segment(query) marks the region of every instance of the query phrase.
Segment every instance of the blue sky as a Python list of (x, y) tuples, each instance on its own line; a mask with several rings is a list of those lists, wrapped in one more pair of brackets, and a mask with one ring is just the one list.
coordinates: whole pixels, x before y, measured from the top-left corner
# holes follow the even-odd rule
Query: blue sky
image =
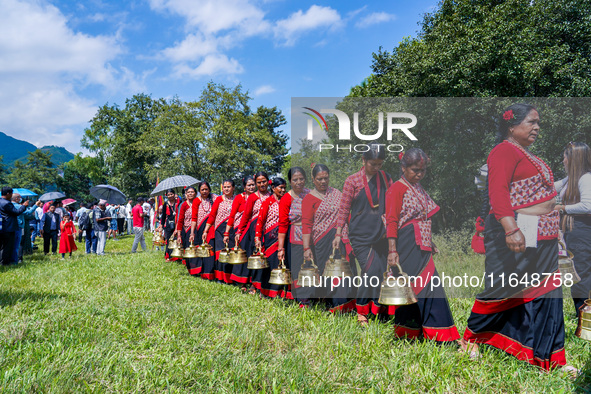
[(253, 98), (252, 105), (278, 106), (289, 120), (291, 97), (341, 97), (370, 74), (371, 56), (381, 46), (390, 51), (403, 37), (416, 35), (423, 14), (433, 10), (438, 2), (434, 0), (362, 2), (358, 1), (206, 0), (133, 0), (128, 2), (99, 0), (84, 1), (0, 0), (0, 131), (38, 146), (51, 145), (64, 146), (72, 152), (81, 151), (80, 140), (84, 129), (99, 107), (107, 103), (124, 105), (125, 99), (137, 93), (148, 93), (154, 98), (177, 96), (184, 101), (197, 100), (208, 80), (231, 86), (241, 83)]

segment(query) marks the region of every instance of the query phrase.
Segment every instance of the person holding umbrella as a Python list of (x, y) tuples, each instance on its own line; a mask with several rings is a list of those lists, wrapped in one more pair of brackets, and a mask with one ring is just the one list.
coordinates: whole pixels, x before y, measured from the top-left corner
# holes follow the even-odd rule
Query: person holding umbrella
[(109, 223), (108, 221), (112, 219), (109, 215), (106, 210), (106, 200), (100, 200), (98, 206), (94, 210), (94, 214), (93, 218), (94, 224), (94, 229), (97, 236), (97, 255), (105, 255), (104, 251), (106, 243), (106, 238), (107, 232), (109, 228)]

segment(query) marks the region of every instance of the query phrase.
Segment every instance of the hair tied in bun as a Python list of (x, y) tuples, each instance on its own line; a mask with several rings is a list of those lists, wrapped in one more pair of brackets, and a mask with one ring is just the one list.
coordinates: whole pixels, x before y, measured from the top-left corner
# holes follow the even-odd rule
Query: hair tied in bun
[(269, 179), (268, 183), (270, 184), (268, 185), (272, 185), (273, 182), (272, 179)]

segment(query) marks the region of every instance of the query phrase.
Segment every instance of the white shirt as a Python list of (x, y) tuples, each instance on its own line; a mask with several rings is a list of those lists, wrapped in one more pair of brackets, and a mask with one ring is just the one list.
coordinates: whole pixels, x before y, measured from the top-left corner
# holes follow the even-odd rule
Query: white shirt
[(145, 202), (142, 206), (144, 213), (144, 214), (148, 215), (150, 211), (151, 205), (149, 203)]
[[(568, 214), (591, 214), (591, 173), (587, 173), (582, 175), (578, 182), (580, 197), (580, 202), (575, 204), (565, 205), (565, 212)], [(560, 181), (555, 182), (555, 188), (562, 198), (564, 197), (568, 180), (568, 176)]]
[(126, 218), (128, 219), (132, 219), (132, 205), (128, 203), (125, 208), (126, 208)]

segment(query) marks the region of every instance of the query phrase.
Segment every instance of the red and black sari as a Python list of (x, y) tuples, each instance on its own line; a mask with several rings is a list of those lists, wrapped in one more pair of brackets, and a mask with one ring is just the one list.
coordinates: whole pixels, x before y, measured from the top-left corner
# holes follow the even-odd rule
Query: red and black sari
[(298, 197), (293, 191), (284, 195), (279, 203), (279, 234), (285, 234), (285, 241), (284, 245), (286, 264), (290, 271), (293, 279), (291, 288), (292, 296), (302, 304), (306, 304), (309, 297), (306, 292), (299, 289), (306, 290), (308, 288), (302, 288), (297, 286), (297, 279), (303, 263), (302, 224), (302, 199), (311, 191), (305, 187)]
[[(235, 235), (239, 231), (242, 221), (247, 198), (245, 193), (242, 193), (234, 197), (230, 213), (227, 224), (231, 230), (231, 234), (230, 238), (232, 243), (235, 243)], [(250, 283), (250, 273), (247, 267), (247, 263), (233, 265), (230, 277), (230, 279), (233, 283), (244, 285)], [(239, 247), (244, 250), (250, 245), (250, 239), (247, 232), (244, 232), (239, 239)]]
[[(324, 196), (314, 190), (303, 199), (302, 206), (302, 228), (303, 234), (310, 234), (312, 242), (310, 246), (317, 266), (321, 274), (325, 271), (326, 264), (333, 251), (332, 243), (336, 235), (337, 218), (342, 197), (342, 192), (329, 186)], [(353, 289), (335, 282), (333, 290), (323, 287), (315, 288), (306, 287), (297, 289), (303, 291), (312, 298), (324, 298), (332, 312), (337, 311), (350, 311), (355, 309), (355, 301)], [(336, 253), (335, 258), (344, 258), (349, 261), (344, 243)], [(341, 240), (348, 240), (348, 226), (344, 224), (341, 234)], [(356, 274), (356, 265), (351, 267), (354, 276)]]
[(388, 242), (387, 244), (384, 214), (385, 210), (385, 200), (386, 192), (392, 182), (389, 174), (381, 170), (368, 181), (363, 167), (360, 171), (348, 177), (345, 182), (338, 217), (337, 226), (342, 228), (348, 221), (349, 225), (349, 238), (351, 246), (361, 269), (360, 276), (366, 275), (370, 278), (375, 277), (378, 282), (377, 286), (363, 286), (357, 289), (357, 297), (356, 304), (357, 312), (362, 315), (384, 313), (388, 311), (378, 303), (381, 282), (387, 265)]
[(278, 268), (279, 262), (277, 254), (278, 250), (279, 210), (279, 201), (275, 195), (272, 195), (262, 203), (255, 229), (255, 236), (261, 238), (262, 248), (269, 264), (269, 268), (258, 270), (257, 275), (254, 275), (253, 280), (255, 287), (259, 289), (262, 295), (272, 298), (281, 297), (291, 298), (291, 285), (275, 285), (269, 283), (270, 275), (271, 270)]
[[(190, 241), (189, 241), (191, 230), (191, 225), (192, 209), (195, 203), (199, 203), (198, 199), (195, 199), (191, 202), (185, 201), (180, 205), (177, 222), (177, 231), (180, 231), (182, 244), (181, 246), (183, 249), (190, 246)], [(181, 259), (182, 263), (186, 266), (190, 274), (194, 275), (196, 260), (195, 258), (187, 259)]]
[[(231, 277), (233, 266), (227, 263), (219, 263), (219, 256), (220, 252), (225, 246), (223, 241), (227, 223), (232, 209), (233, 198), (229, 199), (224, 196), (219, 196), (215, 201), (208, 219), (207, 223), (213, 226), (214, 230), (215, 244), (215, 266), (214, 271), (216, 280), (229, 284), (232, 283)], [(234, 247), (234, 231), (230, 231), (228, 247)]]
[[(201, 242), (205, 227), (213, 205), (213, 201), (217, 196), (213, 194), (210, 194), (210, 198), (206, 199), (199, 199), (201, 202), (196, 208), (194, 207), (192, 211), (192, 221), (197, 223), (196, 230), (194, 238), (196, 242)], [(214, 280), (215, 276), (214, 270), (215, 266), (215, 256), (204, 258), (197, 258), (196, 273), (201, 275), (202, 279)], [(211, 227), (207, 236), (207, 243), (213, 247), (215, 247), (214, 229)]]
[(178, 198), (172, 206), (168, 201), (164, 206), (163, 212), (162, 214), (160, 223), (163, 229), (164, 238), (166, 242), (165, 253), (165, 257), (168, 261), (170, 259), (170, 255), (172, 251), (168, 246), (168, 242), (170, 238), (175, 230), (177, 214), (179, 213), (180, 202)]
[[(494, 148), (488, 157), (490, 209), (485, 225), (485, 247), (486, 251), (485, 270), (487, 274), (484, 291), (477, 296), (464, 335), (465, 340), (495, 346), (519, 359), (547, 370), (565, 364), (563, 302), (560, 275), (558, 269), (558, 250), (557, 241), (559, 225), (558, 215), (556, 211), (538, 217), (536, 246), (526, 247), (525, 253), (514, 253), (507, 247), (505, 233), (499, 221), (503, 217), (515, 215), (515, 210), (552, 200), (556, 194), (550, 169), (543, 161), (511, 142), (505, 141)], [(540, 276), (540, 283), (523, 283), (521, 278), (531, 279), (534, 273)], [(513, 276), (521, 283), (510, 284), (507, 279)]]
[[(257, 191), (249, 196), (246, 203), (244, 211), (238, 231), (241, 237), (241, 247), (244, 241), (244, 249), (249, 257), (254, 253), (254, 241), (257, 222), (262, 204), (265, 200), (271, 196), (271, 192), (261, 195), (259, 191)], [(261, 290), (261, 284), (264, 270), (252, 270), (249, 274), (251, 282), (255, 287), (256, 289)]]
[(410, 277), (421, 278), (413, 283), (413, 290), (417, 297), (418, 303), (402, 306), (387, 306), (388, 314), (394, 314), (395, 334), (400, 337), (417, 338), (421, 336), (428, 339), (439, 341), (454, 341), (460, 338), (451, 313), (444, 289), (440, 286), (431, 286), (432, 279), (438, 275), (432, 256), (431, 216), (438, 212), (439, 208), (422, 187), (418, 184), (411, 184), (403, 177), (392, 185), (389, 189), (386, 196), (386, 213), (387, 237), (397, 239), (397, 250), (401, 267)]

